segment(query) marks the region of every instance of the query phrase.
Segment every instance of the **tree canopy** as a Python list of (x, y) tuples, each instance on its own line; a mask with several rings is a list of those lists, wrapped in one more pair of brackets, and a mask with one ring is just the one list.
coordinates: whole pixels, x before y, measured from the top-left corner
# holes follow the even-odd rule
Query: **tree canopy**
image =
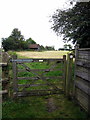
[(63, 49), (64, 47), (64, 51), (65, 49), (72, 50), (72, 48), (71, 44), (64, 44)]
[(52, 15), (51, 20), (52, 24), (53, 24), (51, 28), (52, 29), (56, 32), (57, 35), (62, 35), (64, 36), (63, 40), (69, 42), (67, 41), (71, 41), (75, 44), (76, 43), (80, 45), (80, 47), (84, 48), (86, 47), (90, 47), (90, 2), (77, 2), (73, 8), (70, 8), (66, 10), (63, 10), (57, 9), (55, 13)]
[(31, 38), (30, 38), (25, 41), (29, 44), (36, 44), (36, 42)]
[(14, 28), (11, 34), (8, 38), (2, 38), (2, 45), (5, 50), (5, 51), (12, 50), (23, 50), (28, 49), (28, 44), (34, 44), (37, 43), (33, 40), (31, 39), (33, 38), (30, 38), (26, 40), (25, 40), (23, 35), (20, 33), (22, 32), (17, 29), (18, 28)]
[(11, 34), (8, 38), (2, 38), (2, 42), (3, 48), (6, 50), (4, 51), (13, 50), (24, 49), (25, 45), (24, 46), (25, 41), (24, 36), (20, 34), (22, 33), (16, 28), (14, 29), (13, 30)]

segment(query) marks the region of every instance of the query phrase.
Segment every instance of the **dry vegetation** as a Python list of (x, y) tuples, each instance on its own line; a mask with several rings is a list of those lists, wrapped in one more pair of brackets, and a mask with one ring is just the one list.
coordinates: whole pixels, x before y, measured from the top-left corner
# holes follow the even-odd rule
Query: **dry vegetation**
[(36, 52), (32, 51), (34, 52), (30, 51), (23, 51), (19, 52), (16, 52), (18, 55), (30, 58), (62, 58), (64, 54), (65, 55), (69, 52), (67, 51), (48, 51), (38, 52), (34, 51)]

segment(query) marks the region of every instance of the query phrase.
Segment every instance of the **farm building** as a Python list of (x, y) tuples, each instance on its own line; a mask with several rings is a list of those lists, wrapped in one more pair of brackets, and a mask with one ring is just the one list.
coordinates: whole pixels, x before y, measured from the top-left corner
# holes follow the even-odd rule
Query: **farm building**
[(27, 47), (31, 50), (37, 51), (40, 50), (40, 45), (38, 44), (31, 44)]

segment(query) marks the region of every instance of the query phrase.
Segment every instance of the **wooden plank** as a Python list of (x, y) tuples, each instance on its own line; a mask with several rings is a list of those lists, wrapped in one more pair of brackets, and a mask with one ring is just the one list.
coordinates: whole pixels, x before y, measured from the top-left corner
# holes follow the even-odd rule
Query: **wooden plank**
[(85, 56), (87, 59), (90, 54), (89, 52), (79, 52), (79, 56)]
[(88, 81), (77, 76), (76, 77), (76, 81), (78, 81), (82, 83), (87, 86), (89, 85), (89, 81)]
[(37, 80), (41, 78), (38, 77), (17, 77), (18, 80)]
[(87, 55), (85, 54), (79, 54), (79, 59), (82, 59), (89, 60), (88, 53)]
[[(16, 62), (12, 62), (13, 70), (13, 91), (17, 93), (18, 89), (17, 76), (17, 66)], [(13, 56), (13, 60), (17, 58), (17, 56)]]
[[(44, 86), (48, 86), (48, 83), (44, 84), (18, 84), (18, 87), (24, 87), (22, 86), (27, 87), (31, 87)], [(57, 85), (59, 84), (54, 84), (53, 82), (53, 85)]]
[(62, 64), (64, 64), (63, 73), (63, 82), (64, 80), (63, 84), (63, 88), (65, 92), (66, 90), (66, 55), (63, 55), (63, 59), (64, 63)]
[[(46, 90), (35, 90), (23, 92), (18, 92), (18, 97), (22, 97), (33, 96), (42, 96), (56, 94), (60, 94), (61, 93), (62, 94), (63, 93), (62, 89), (60, 90), (53, 90), (50, 89)], [(15, 93), (14, 96), (17, 96)]]
[(88, 68), (86, 68), (82, 66), (77, 66), (77, 71), (81, 71), (87, 73), (88, 73)]
[(90, 81), (89, 74), (90, 73), (86, 73), (81, 71), (76, 71), (76, 76), (77, 76), (88, 81)]
[(78, 52), (79, 58), (80, 59), (84, 59), (89, 61), (90, 60), (89, 55), (90, 57), (90, 51), (80, 51)]
[(0, 83), (4, 82), (8, 82), (10, 80), (8, 78), (4, 78), (0, 80)]
[[(37, 92), (42, 92), (55, 91), (59, 91), (63, 92), (64, 91), (60, 88), (56, 89), (38, 89), (32, 90), (28, 91), (30, 90), (24, 91), (23, 92), (30, 94), (28, 93), (34, 92), (39, 93)], [(22, 92), (20, 91), (19, 91), (17, 92)]]
[(90, 51), (87, 51), (83, 50), (85, 51), (79, 50), (77, 51), (81, 54), (90, 54)]
[(47, 58), (49, 59), (45, 58), (47, 59), (43, 58), (33, 58), (35, 59), (31, 58), (29, 59), (17, 59), (13, 60), (15, 59), (10, 60), (11, 62), (24, 63), (37, 62), (41, 62), (41, 60), (45, 61), (49, 61), (47, 60), (52, 61), (63, 61), (63, 59), (59, 59), (57, 58), (58, 59), (54, 58)]
[(41, 86), (45, 86), (49, 84), (18, 84), (18, 87), (24, 87), (22, 86), (27, 87), (32, 87)]
[(83, 53), (85, 55), (90, 55), (90, 51), (79, 51), (81, 50), (78, 51), (80, 55), (81, 53), (83, 57)]
[(79, 51), (90, 51), (90, 48), (79, 48)]
[(0, 63), (0, 67), (3, 67), (9, 65), (6, 63)]
[(37, 92), (33, 93), (28, 93), (30, 94), (24, 93), (18, 93), (18, 97), (22, 97), (35, 96), (45, 96), (57, 94), (60, 94), (59, 90), (58, 92), (54, 91), (55, 92), (45, 93), (47, 92), (41, 93), (35, 93)]
[(0, 95), (3, 94), (1, 95), (6, 94), (9, 92), (7, 90), (3, 90), (1, 92), (0, 90)]
[[(42, 79), (40, 77), (17, 77), (18, 80), (35, 80)], [(49, 77), (42, 77), (47, 80), (48, 79), (63, 79), (63, 77), (61, 76), (53, 76)]]
[(75, 96), (79, 103), (82, 108), (84, 108), (87, 112), (88, 110), (88, 95), (78, 88), (76, 86), (75, 91), (76, 95), (75, 93), (76, 96)]
[(90, 61), (78, 59), (76, 61), (76, 65), (82, 66), (86, 68), (90, 68)]
[[(36, 72), (40, 71), (47, 72), (56, 71), (60, 71), (62, 69), (58, 68), (60, 69), (52, 68), (54, 69), (29, 69), (33, 72)], [(16, 71), (21, 72), (31, 72), (25, 69), (19, 69)]]
[(89, 86), (87, 86), (79, 81), (75, 81), (75, 86), (84, 92), (88, 95), (90, 95), (90, 90)]

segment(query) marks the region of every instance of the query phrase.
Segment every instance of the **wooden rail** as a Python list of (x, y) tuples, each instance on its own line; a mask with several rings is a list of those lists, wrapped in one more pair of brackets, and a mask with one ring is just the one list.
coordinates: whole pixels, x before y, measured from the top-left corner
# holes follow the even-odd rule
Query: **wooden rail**
[(41, 62), (50, 61), (48, 62), (53, 61), (61, 61), (62, 63), (62, 59), (56, 58), (58, 59), (54, 58), (46, 58), (48, 59), (42, 58), (32, 58), (28, 59), (12, 59), (9, 61), (19, 63), (26, 63), (37, 62)]
[(16, 96), (21, 97), (34, 96), (43, 96), (55, 94), (62, 94), (63, 92), (63, 90), (62, 89), (58, 90), (50, 90), (52, 89), (46, 90), (47, 89), (43, 90), (34, 90), (27, 92), (20, 92), (16, 93), (18, 94), (14, 93), (14, 97), (18, 97)]
[[(56, 63), (58, 66), (58, 63), (63, 63), (64, 65), (65, 68), (66, 67), (65, 62), (66, 64), (65, 60), (66, 62), (66, 56), (63, 56), (63, 59), (49, 58), (50, 59), (40, 58), (41, 59), (37, 58), (33, 59), (34, 58), (26, 59), (17, 59), (17, 56), (13, 56), (13, 57), (10, 61), (12, 62), (13, 70), (13, 92), (14, 96), (20, 96), (21, 93), (21, 96), (25, 96), (26, 95), (24, 94), (28, 94), (30, 95), (27, 90), (27, 93), (25, 92), (25, 88), (27, 88), (33, 86), (51, 86), (51, 89), (52, 87), (54, 92), (52, 93), (55, 93), (55, 91), (60, 90), (56, 85), (57, 84), (53, 84), (47, 80), (51, 79), (54, 80), (59, 79), (63, 79), (65, 84), (65, 70), (67, 69), (63, 68), (65, 69), (58, 68), (60, 69), (57, 68), (57, 69), (53, 67), (56, 67)], [(33, 62), (47, 62), (49, 64), (50, 62), (54, 62), (54, 65), (52, 66), (48, 69), (32, 69), (25, 64), (26, 63), (31, 63)], [(64, 72), (63, 76), (57, 76), (45, 77), (45, 74), (52, 71), (58, 71), (62, 70), (63, 70), (63, 74)], [(35, 77), (19, 77), (18, 74), (19, 73), (21, 72), (29, 72), (33, 73)], [(27, 84), (18, 84), (18, 81), (22, 81), (23, 80), (27, 80), (31, 82)], [(35, 81), (39, 80), (39, 79), (45, 82), (45, 85), (44, 83), (42, 84), (43, 83), (39, 84), (34, 84)], [(19, 92), (19, 87), (23, 87), (23, 91), (21, 92)], [(18, 64), (24, 67), (23, 68), (23, 69), (18, 68)], [(37, 73), (40, 71), (44, 72), (40, 75)], [(43, 95), (47, 94), (45, 95), (49, 94), (53, 94), (51, 93), (46, 93)], [(48, 89), (47, 89), (46, 91), (52, 91)], [(30, 92), (32, 92), (31, 94), (33, 93), (31, 89)], [(35, 93), (38, 93), (38, 90), (36, 90), (37, 92)], [(63, 87), (65, 87), (64, 85)], [(41, 91), (43, 91), (42, 89)], [(24, 91), (25, 93), (23, 93)], [(43, 94), (42, 92), (41, 94)]]

